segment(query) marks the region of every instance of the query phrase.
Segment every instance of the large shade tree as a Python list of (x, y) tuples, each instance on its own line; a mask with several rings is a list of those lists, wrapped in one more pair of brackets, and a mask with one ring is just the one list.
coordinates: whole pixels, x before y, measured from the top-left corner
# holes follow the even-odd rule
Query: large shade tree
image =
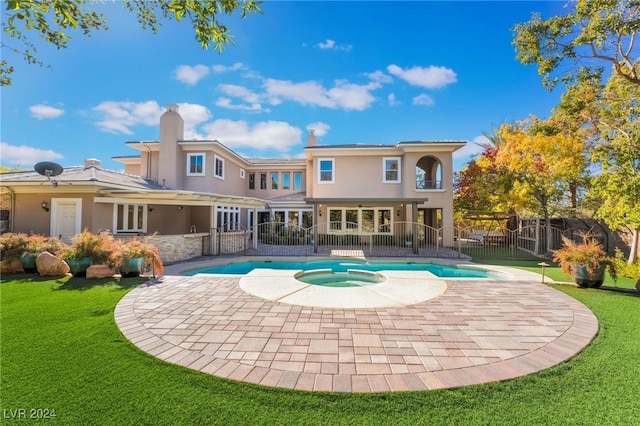
[(583, 139), (564, 133), (545, 133), (536, 130), (537, 118), (533, 118), (513, 124), (503, 124), (499, 131), (501, 143), (492, 162), (488, 162), (486, 158), (481, 157), (477, 160), (480, 166), (496, 168), (503, 176), (509, 176), (512, 181), (506, 194), (510, 200), (519, 200), (521, 206), (544, 217), (547, 230), (547, 251), (552, 248), (552, 237), (550, 219), (554, 208), (565, 203), (572, 183), (582, 175), (586, 162)]
[[(23, 0), (6, 0), (2, 24), (2, 30), (5, 35), (0, 43), (4, 52), (15, 52), (22, 55), (28, 63), (44, 65), (43, 61), (37, 56), (37, 37), (60, 49), (65, 48), (72, 39), (72, 32), (79, 31), (89, 37), (93, 31), (109, 29), (105, 15), (95, 11), (92, 6), (104, 3), (93, 0), (49, 0), (45, 1)], [(221, 18), (225, 15), (232, 15), (238, 10), (242, 19), (250, 14), (261, 13), (261, 2), (256, 0), (121, 0), (122, 5), (136, 16), (143, 29), (151, 29), (154, 33), (158, 31), (163, 20), (190, 21), (194, 32), (196, 41), (205, 49), (213, 48), (220, 52), (228, 45), (233, 43), (233, 37)], [(0, 63), (0, 85), (11, 85), (11, 74), (14, 69), (3, 53), (3, 59)], [(7, 42), (7, 36), (12, 40)]]
[(514, 41), (518, 58), (525, 64), (537, 64), (545, 86), (551, 89), (560, 81), (564, 82), (567, 90), (554, 114), (556, 127), (578, 131), (587, 143), (594, 163), (602, 168), (593, 178), (591, 195), (597, 197), (600, 203), (597, 213), (612, 228), (625, 226), (633, 231), (633, 239), (629, 262), (633, 262), (638, 254), (640, 234), (639, 206), (640, 168), (640, 131), (638, 121), (638, 100), (640, 96), (640, 49), (637, 38), (640, 30), (640, 2), (636, 0), (577, 0), (569, 3), (566, 15), (543, 19), (538, 13), (525, 23), (516, 25)]

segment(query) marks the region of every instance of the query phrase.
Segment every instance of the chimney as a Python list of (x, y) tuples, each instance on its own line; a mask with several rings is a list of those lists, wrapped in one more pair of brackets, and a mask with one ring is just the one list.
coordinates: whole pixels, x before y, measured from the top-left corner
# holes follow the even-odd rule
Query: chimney
[(165, 182), (167, 187), (175, 189), (181, 189), (182, 181), (182, 176), (184, 173), (184, 166), (178, 142), (184, 139), (184, 121), (178, 111), (178, 105), (174, 104), (170, 104), (160, 118), (159, 163), (159, 168), (157, 180)]
[(315, 135), (315, 131), (314, 129), (310, 129), (306, 144), (307, 147), (316, 146), (318, 145), (317, 139)]
[(97, 167), (101, 167), (101, 161), (95, 158), (84, 159), (84, 167), (87, 168), (94, 166)]

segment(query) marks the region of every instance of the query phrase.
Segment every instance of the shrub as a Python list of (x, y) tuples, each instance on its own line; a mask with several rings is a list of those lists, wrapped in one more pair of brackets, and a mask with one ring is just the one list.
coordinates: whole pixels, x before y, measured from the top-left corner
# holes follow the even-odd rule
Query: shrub
[(54, 255), (57, 255), (64, 249), (65, 245), (58, 237), (48, 237), (43, 235), (35, 234), (28, 236), (24, 252), (23, 254), (36, 256), (41, 253), (46, 251)]
[(640, 280), (640, 260), (630, 264), (627, 261), (627, 260), (622, 252), (619, 248), (616, 248), (616, 253), (614, 261), (616, 270), (618, 275), (638, 280)]
[(122, 264), (132, 259), (140, 258), (144, 259), (144, 264), (145, 270), (149, 270), (153, 268), (156, 274), (161, 275), (163, 271), (163, 265), (158, 248), (151, 244), (133, 237), (132, 239), (126, 242), (120, 242), (114, 252), (114, 258), (116, 266), (122, 267)]
[(92, 233), (85, 229), (82, 233), (75, 235), (72, 239), (71, 245), (64, 248), (61, 252), (61, 257), (66, 260), (75, 259), (90, 258), (92, 264), (106, 264), (113, 267), (115, 264), (115, 260), (113, 256), (118, 244), (111, 235), (97, 235)]
[(24, 253), (26, 249), (29, 236), (24, 233), (5, 233), (0, 236), (0, 259), (3, 260), (9, 261), (20, 258)]

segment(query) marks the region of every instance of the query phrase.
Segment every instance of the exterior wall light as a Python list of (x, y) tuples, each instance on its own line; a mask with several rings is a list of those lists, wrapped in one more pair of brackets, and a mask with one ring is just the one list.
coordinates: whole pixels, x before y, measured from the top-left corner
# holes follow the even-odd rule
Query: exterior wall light
[(44, 200), (41, 204), (42, 209), (46, 211), (47, 212), (51, 211), (50, 210), (50, 209), (47, 202), (45, 201)]

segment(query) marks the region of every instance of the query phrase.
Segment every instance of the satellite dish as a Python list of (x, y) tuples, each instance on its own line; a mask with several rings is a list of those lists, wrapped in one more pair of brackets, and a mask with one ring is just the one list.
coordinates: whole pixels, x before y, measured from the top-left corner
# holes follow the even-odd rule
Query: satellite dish
[(56, 163), (52, 162), (48, 162), (40, 162), (34, 165), (34, 169), (36, 172), (48, 178), (59, 175), (63, 172), (63, 167)]

